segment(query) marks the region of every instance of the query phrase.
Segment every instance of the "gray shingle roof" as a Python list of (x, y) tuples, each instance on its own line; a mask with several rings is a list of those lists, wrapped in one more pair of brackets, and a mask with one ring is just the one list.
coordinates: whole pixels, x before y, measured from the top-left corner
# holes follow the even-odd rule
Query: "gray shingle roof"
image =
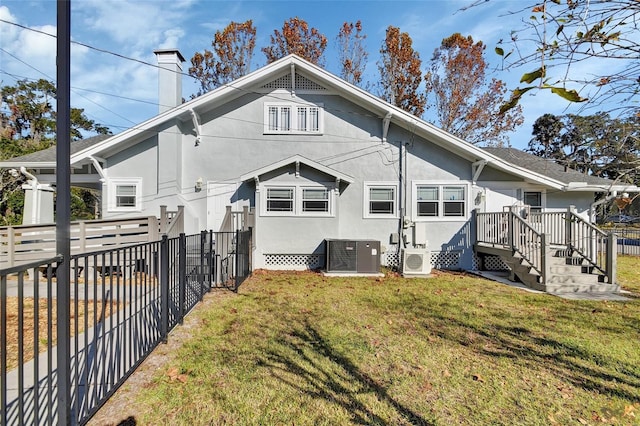
[[(56, 146), (53, 146), (46, 149), (21, 156), (15, 157), (5, 161), (13, 163), (20, 162), (28, 163), (47, 162), (56, 162)], [(113, 135), (97, 135), (92, 137), (71, 142), (70, 147), (70, 153), (73, 154), (98, 143), (112, 136)]]
[(517, 166), (530, 170), (566, 184), (573, 182), (584, 182), (594, 185), (610, 185), (612, 181), (602, 178), (588, 175), (569, 168), (566, 168), (552, 160), (542, 158), (515, 148), (484, 147), (483, 149), (489, 153)]

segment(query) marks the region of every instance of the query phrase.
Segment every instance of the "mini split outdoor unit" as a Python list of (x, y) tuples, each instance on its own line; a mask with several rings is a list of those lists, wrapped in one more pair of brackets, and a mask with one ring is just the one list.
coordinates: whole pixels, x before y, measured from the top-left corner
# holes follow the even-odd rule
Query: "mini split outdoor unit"
[(326, 239), (326, 272), (354, 273), (380, 273), (380, 242), (371, 240), (348, 240)]
[(413, 277), (428, 276), (431, 272), (431, 252), (427, 249), (404, 249), (402, 253), (402, 275), (406, 277)]

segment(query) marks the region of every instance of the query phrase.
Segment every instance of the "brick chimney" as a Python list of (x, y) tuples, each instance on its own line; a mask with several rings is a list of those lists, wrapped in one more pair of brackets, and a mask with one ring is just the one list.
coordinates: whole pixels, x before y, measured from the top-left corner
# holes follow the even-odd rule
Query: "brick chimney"
[(159, 104), (159, 114), (176, 107), (182, 103), (182, 62), (185, 62), (185, 59), (177, 49), (159, 49), (154, 51), (159, 67), (159, 96), (158, 100)]

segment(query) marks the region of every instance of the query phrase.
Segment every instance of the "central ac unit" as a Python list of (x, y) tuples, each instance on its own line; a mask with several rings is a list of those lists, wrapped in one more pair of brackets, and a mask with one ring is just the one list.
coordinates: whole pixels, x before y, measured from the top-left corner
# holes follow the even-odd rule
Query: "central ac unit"
[(404, 249), (402, 255), (402, 275), (406, 277), (411, 277), (428, 276), (431, 272), (431, 254), (429, 250), (425, 249)]

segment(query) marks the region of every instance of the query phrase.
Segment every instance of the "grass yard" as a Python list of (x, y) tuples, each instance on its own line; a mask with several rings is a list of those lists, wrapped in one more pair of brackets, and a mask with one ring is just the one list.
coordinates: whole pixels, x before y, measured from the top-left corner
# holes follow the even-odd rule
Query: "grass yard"
[[(640, 424), (640, 297), (627, 302), (570, 301), (547, 295), (530, 293), (464, 274), (440, 273), (430, 279), (404, 279), (390, 273), (386, 278), (328, 278), (315, 273), (257, 272), (242, 285), (237, 295), (222, 298), (208, 310), (196, 310), (198, 325), (182, 348), (172, 354), (170, 363), (159, 370), (152, 382), (139, 390), (135, 405), (137, 424), (198, 425), (202, 424), (299, 425), (375, 424), (494, 425)], [(626, 287), (640, 293), (637, 258), (620, 258), (621, 280)]]

